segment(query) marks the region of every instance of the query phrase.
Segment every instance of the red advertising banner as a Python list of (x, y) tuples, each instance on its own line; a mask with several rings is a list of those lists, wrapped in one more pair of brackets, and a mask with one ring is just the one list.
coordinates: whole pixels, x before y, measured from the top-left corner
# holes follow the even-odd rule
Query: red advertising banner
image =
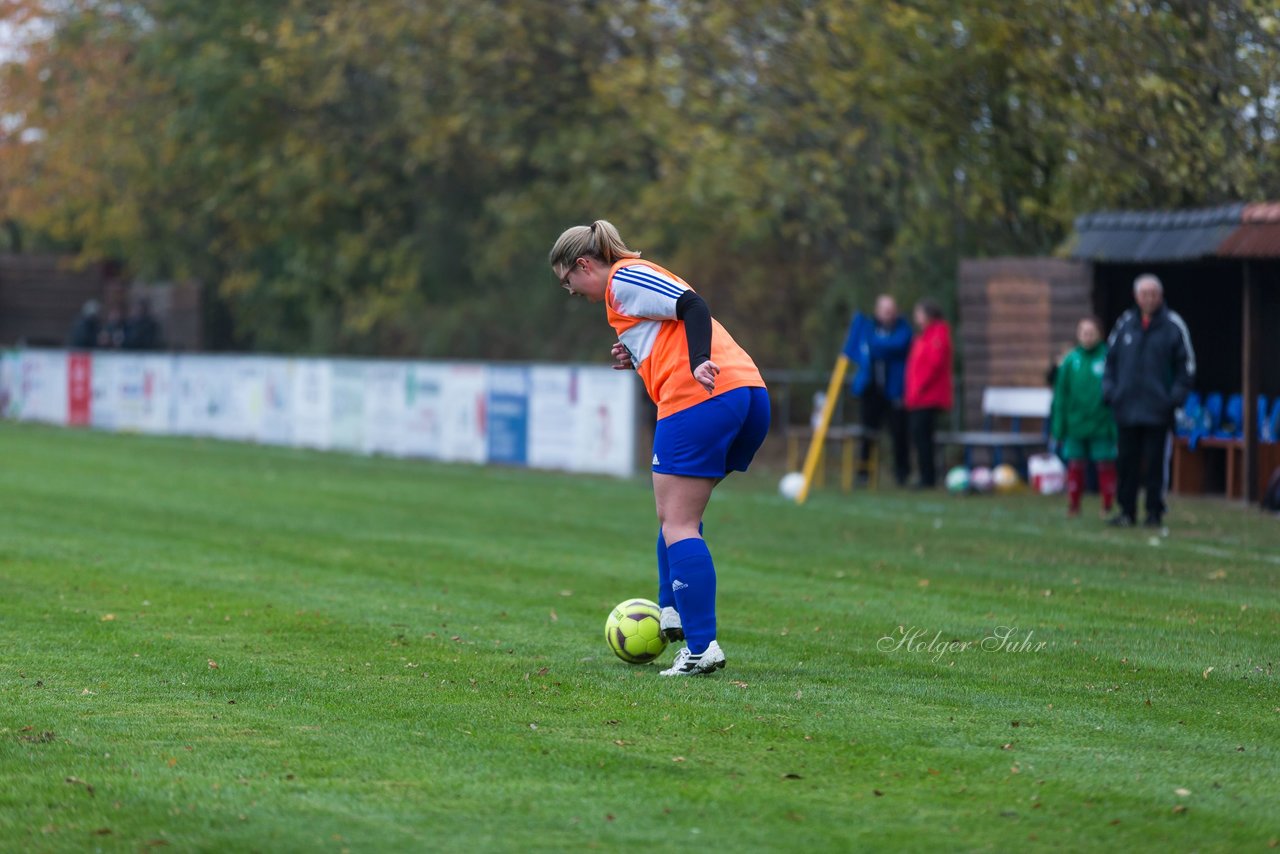
[(69, 353), (68, 357), (67, 376), (68, 404), (67, 414), (68, 424), (74, 426), (86, 426), (90, 423), (92, 394), (91, 370), (92, 372), (91, 355), (86, 353)]

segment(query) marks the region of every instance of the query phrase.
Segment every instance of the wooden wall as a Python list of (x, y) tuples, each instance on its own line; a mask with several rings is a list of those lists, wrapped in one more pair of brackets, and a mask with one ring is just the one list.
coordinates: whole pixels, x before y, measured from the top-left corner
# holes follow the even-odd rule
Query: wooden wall
[(1078, 319), (1091, 314), (1092, 284), (1090, 267), (1079, 262), (1048, 258), (1004, 258), (961, 261), (959, 272), (957, 346), (960, 363), (959, 403), (966, 428), (980, 427), (982, 391), (989, 386), (1045, 387), (1047, 370), (1073, 345)]
[(23, 344), (31, 346), (62, 347), (67, 345), (70, 333), (86, 301), (93, 299), (102, 303), (103, 317), (108, 307), (114, 306), (126, 313), (133, 298), (146, 296), (150, 300), (153, 314), (161, 324), (165, 350), (199, 351), (203, 344), (202, 287), (194, 282), (152, 284), (124, 282), (106, 277), (101, 266), (95, 265), (82, 269), (72, 267), (68, 258), (54, 255), (20, 254), (0, 254), (0, 348)]
[(67, 259), (52, 255), (2, 254), (0, 258), (0, 346), (11, 346), (21, 343), (37, 346), (65, 346), (72, 328), (85, 302), (90, 299), (103, 300), (104, 278), (100, 269), (96, 267), (80, 270), (71, 269)]

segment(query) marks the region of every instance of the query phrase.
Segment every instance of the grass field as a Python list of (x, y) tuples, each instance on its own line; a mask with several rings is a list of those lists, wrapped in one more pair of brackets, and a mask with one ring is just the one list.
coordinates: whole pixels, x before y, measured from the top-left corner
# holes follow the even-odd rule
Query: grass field
[[(146, 850), (552, 850), (641, 846), (714, 850), (1060, 850), (1263, 851), (1280, 839), (1280, 521), (1208, 500), (1175, 505), (1168, 539), (1062, 519), (1062, 502), (1030, 496), (963, 498), (905, 493), (821, 495), (800, 509), (774, 496), (774, 475), (745, 476), (720, 488), (705, 521), (720, 578), (720, 638), (730, 665), (714, 678), (671, 681), (614, 659), (601, 638), (607, 610), (622, 598), (653, 595), (653, 506), (648, 483), (351, 457), (188, 440), (143, 438), (0, 424), (0, 848), (16, 850)], [(990, 640), (1002, 625), (1014, 629), (1000, 652)]]

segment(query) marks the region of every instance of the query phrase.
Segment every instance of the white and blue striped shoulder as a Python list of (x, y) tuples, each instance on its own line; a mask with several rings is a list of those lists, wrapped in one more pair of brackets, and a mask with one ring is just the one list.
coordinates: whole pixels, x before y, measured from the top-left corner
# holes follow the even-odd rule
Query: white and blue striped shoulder
[(686, 285), (651, 267), (638, 263), (620, 268), (613, 273), (612, 283), (614, 308), (626, 316), (658, 319), (676, 319), (676, 304), (682, 294), (688, 289)]

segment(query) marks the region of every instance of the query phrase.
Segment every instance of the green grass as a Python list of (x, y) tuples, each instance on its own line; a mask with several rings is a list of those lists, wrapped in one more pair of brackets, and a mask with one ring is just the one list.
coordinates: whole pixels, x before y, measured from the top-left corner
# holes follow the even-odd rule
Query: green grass
[[(1062, 518), (1062, 501), (1028, 496), (959, 499), (907, 493), (820, 494), (802, 509), (776, 498), (769, 473), (729, 480), (715, 496), (705, 524), (720, 576), (720, 635), (730, 666), (715, 678), (671, 681), (614, 659), (601, 638), (607, 610), (620, 599), (653, 593), (653, 509), (648, 483), (320, 454), (191, 440), (141, 438), (0, 423), (0, 847), (28, 850), (135, 850), (166, 843), (178, 850), (557, 850), (640, 845), (718, 850), (1262, 850), (1280, 836), (1279, 523), (1252, 510), (1206, 501), (1178, 501), (1167, 540)], [(943, 655), (876, 648), (901, 627), (976, 642), (1007, 625), (1045, 648), (1003, 653), (979, 648)]]

